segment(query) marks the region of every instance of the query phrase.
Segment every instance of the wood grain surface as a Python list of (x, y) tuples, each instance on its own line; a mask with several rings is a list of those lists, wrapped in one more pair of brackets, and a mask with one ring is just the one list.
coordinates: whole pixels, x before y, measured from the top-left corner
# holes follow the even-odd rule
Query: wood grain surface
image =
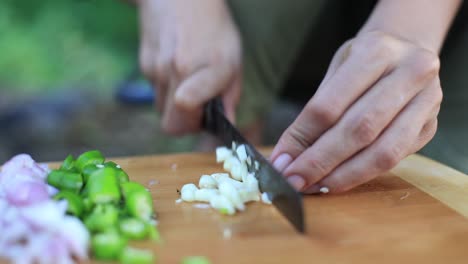
[(179, 263), (184, 256), (199, 255), (207, 256), (213, 263), (393, 263), (468, 263), (468, 210), (468, 176), (433, 161), (417, 155), (411, 155), (390, 172), (345, 194), (304, 196), (307, 230), (305, 235), (298, 234), (272, 206), (256, 203), (248, 204), (246, 211), (233, 216), (223, 216), (211, 209), (200, 208), (194, 203), (175, 203), (179, 196), (177, 189), (189, 182), (197, 183), (201, 175), (222, 171), (222, 165), (216, 164), (214, 154), (191, 153), (174, 155), (135, 157), (114, 159), (128, 172), (130, 178), (147, 186), (153, 196), (158, 217), (160, 231), (164, 242), (160, 244), (142, 243), (136, 245), (154, 250), (158, 257), (158, 263)]
[(127, 170), (131, 178), (148, 186), (154, 198), (164, 245), (145, 244), (141, 246), (153, 248), (158, 255), (159, 263), (178, 263), (183, 256), (196, 255), (206, 256), (214, 263), (438, 263), (468, 263), (468, 222), (463, 215), (468, 215), (467, 186), (468, 178), (463, 174), (430, 160), (417, 155), (410, 156), (389, 173), (345, 194), (304, 196), (306, 216), (307, 235), (299, 235), (273, 207), (259, 203), (248, 204), (246, 211), (233, 217), (223, 216), (210, 209), (203, 209), (192, 203), (174, 203), (179, 196), (176, 190), (186, 183), (198, 181), (200, 175), (222, 171), (222, 166), (216, 163), (213, 154), (180, 154), (176, 155), (132, 158), (117, 160), (122, 167)]

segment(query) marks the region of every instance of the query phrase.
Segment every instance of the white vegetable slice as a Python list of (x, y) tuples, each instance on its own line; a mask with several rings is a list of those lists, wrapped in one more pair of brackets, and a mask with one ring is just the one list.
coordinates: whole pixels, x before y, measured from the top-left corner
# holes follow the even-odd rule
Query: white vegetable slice
[(224, 214), (232, 215), (235, 213), (235, 209), (232, 203), (229, 199), (224, 196), (219, 194), (219, 195), (213, 197), (210, 202), (211, 207), (215, 209)]
[(233, 151), (228, 148), (223, 146), (224, 147), (220, 147), (216, 148), (216, 159), (217, 163), (219, 163), (223, 162), (232, 156), (233, 156), (232, 152)]
[(258, 171), (260, 167), (260, 165), (258, 161), (255, 161), (254, 164), (255, 170)]
[(217, 182), (214, 178), (209, 175), (202, 175), (199, 181), (199, 188), (204, 188), (213, 189), (217, 188), (218, 183)]
[(194, 197), (196, 201), (205, 202), (210, 202), (212, 198), (213, 197), (219, 194), (219, 191), (215, 189), (200, 189), (195, 191)]
[(231, 147), (233, 152), (236, 151), (237, 146), (235, 141), (232, 142), (232, 147)]
[(260, 201), (260, 198), (258, 193), (250, 191), (246, 188), (241, 188), (243, 189), (239, 189), (239, 193), (240, 197), (244, 203), (246, 203), (252, 201)]
[(238, 157), (241, 162), (245, 162), (247, 159), (248, 158), (246, 149), (245, 145), (241, 144), (243, 145), (238, 146), (236, 150), (237, 157)]
[(239, 189), (244, 187), (244, 185), (243, 183), (232, 178), (226, 173), (215, 173), (217, 174), (212, 174), (211, 177), (212, 177), (217, 181), (218, 187), (221, 182), (228, 182), (234, 186), (235, 188)]
[(230, 172), (231, 172), (232, 168), (240, 165), (241, 163), (237, 157), (233, 156), (232, 156), (226, 160), (223, 165), (224, 170)]
[(249, 173), (246, 178), (245, 181), (245, 185), (247, 189), (251, 192), (259, 194), (260, 193), (259, 189), (259, 185), (258, 181), (254, 175), (253, 173)]
[(195, 193), (198, 189), (195, 184), (189, 183), (191, 184), (186, 184), (182, 187), (181, 192), (181, 199), (188, 202), (193, 202), (195, 199)]
[(237, 166), (233, 166), (231, 169), (231, 173), (232, 177), (233, 178), (240, 181), (248, 174), (248, 170), (246, 164), (244, 163), (242, 163)]
[(241, 198), (237, 189), (232, 185), (225, 181), (225, 182), (220, 183), (219, 188), (219, 192), (231, 201), (235, 208), (241, 211), (245, 210), (245, 206)]

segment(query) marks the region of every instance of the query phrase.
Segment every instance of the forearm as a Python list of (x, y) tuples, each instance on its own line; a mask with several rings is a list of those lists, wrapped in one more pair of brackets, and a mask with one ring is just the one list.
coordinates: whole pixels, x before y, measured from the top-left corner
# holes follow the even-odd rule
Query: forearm
[(439, 52), (452, 21), (455, 16), (462, 0), (380, 0), (370, 17), (359, 33), (360, 34), (371, 31), (382, 31), (392, 34), (409, 41), (434, 52)]

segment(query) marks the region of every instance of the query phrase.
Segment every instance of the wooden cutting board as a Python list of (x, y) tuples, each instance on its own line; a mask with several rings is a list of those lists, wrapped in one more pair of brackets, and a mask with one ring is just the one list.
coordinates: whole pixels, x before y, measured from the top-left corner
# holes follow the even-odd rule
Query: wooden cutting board
[(468, 204), (468, 176), (418, 155), (409, 156), (392, 171), (346, 194), (305, 196), (304, 200), (306, 215), (307, 235), (299, 235), (272, 206), (256, 203), (248, 204), (246, 211), (232, 217), (221, 215), (210, 209), (198, 208), (197, 204), (175, 202), (179, 197), (177, 191), (183, 184), (191, 182), (197, 183), (200, 175), (222, 171), (222, 166), (215, 163), (215, 154), (178, 154), (180, 155), (137, 157), (117, 160), (133, 179), (146, 185), (153, 195), (158, 216), (160, 231), (164, 240), (162, 246), (143, 242), (141, 246), (153, 249), (158, 255), (159, 263), (178, 263), (183, 256), (202, 255), (207, 257), (214, 263), (402, 263), (468, 263)]

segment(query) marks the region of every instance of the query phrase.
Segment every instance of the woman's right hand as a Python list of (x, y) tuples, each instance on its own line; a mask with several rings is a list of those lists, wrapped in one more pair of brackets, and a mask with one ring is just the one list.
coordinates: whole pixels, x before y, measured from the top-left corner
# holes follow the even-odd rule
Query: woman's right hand
[(139, 0), (139, 8), (141, 29), (140, 52), (140, 62), (143, 73), (151, 82), (157, 90), (157, 96), (156, 105), (158, 110), (162, 112), (162, 128), (165, 132), (175, 135), (181, 135), (196, 131), (200, 129), (203, 105), (211, 99), (219, 95), (223, 98), (226, 114), (233, 122), (235, 118), (235, 109), (240, 97), (241, 87), (241, 42), (239, 34), (226, 5), (223, 0), (200, 0), (196, 1), (174, 0)]

